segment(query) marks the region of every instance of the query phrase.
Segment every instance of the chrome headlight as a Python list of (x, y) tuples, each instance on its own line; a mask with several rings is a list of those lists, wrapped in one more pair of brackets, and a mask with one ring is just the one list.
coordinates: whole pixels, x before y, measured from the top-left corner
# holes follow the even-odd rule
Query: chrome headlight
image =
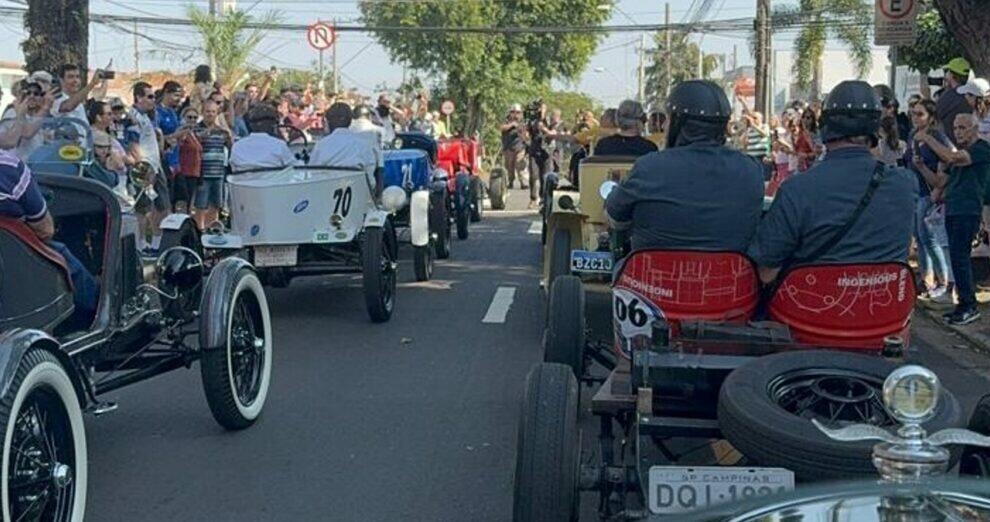
[(893, 417), (898, 421), (905, 424), (920, 424), (932, 418), (938, 403), (941, 387), (938, 377), (929, 369), (916, 365), (908, 365), (899, 368), (892, 372), (886, 379), (883, 386), (883, 397), (885, 406)]
[(611, 180), (607, 180), (602, 183), (599, 188), (599, 195), (604, 201), (608, 196), (619, 184)]
[(406, 192), (402, 188), (395, 186), (391, 186), (384, 189), (382, 193), (382, 204), (388, 212), (395, 212), (406, 206), (407, 198)]

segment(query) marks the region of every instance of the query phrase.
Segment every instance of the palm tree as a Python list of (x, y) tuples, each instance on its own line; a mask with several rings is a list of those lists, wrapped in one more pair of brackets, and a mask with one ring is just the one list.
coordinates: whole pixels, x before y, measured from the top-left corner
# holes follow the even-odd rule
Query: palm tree
[(28, 36), (21, 44), (25, 57), (27, 71), (45, 70), (55, 73), (61, 65), (69, 63), (78, 65), (85, 71), (88, 67), (87, 53), (88, 48), (89, 4), (88, 0), (28, 0), (24, 23)]
[(799, 0), (798, 5), (775, 6), (771, 23), (774, 30), (799, 28), (799, 33), (794, 43), (795, 57), (792, 70), (797, 86), (803, 89), (810, 89), (813, 97), (818, 98), (821, 90), (820, 75), (822, 59), (827, 39), (835, 38), (847, 46), (850, 58), (860, 76), (867, 74), (872, 66), (871, 41), (867, 28), (871, 22), (873, 14), (873, 2), (868, 3), (863, 0)]
[[(696, 43), (689, 41), (687, 33), (675, 32), (671, 35), (670, 63), (670, 87), (682, 81), (698, 78), (698, 62), (701, 57), (702, 77), (708, 78), (719, 65), (719, 57), (713, 54), (705, 54)], [(654, 35), (654, 42), (657, 48), (649, 52), (652, 56), (644, 71), (646, 79), (645, 92), (648, 105), (656, 107), (661, 106), (666, 98), (668, 84), (667, 71), (668, 66), (665, 33), (661, 31)]]
[(243, 10), (231, 10), (221, 15), (211, 15), (194, 6), (189, 6), (187, 14), (203, 40), (203, 52), (212, 63), (215, 77), (222, 85), (232, 88), (243, 77), (248, 65), (250, 57), (267, 32), (264, 26), (277, 22), (279, 15), (275, 12), (270, 12), (257, 22)]

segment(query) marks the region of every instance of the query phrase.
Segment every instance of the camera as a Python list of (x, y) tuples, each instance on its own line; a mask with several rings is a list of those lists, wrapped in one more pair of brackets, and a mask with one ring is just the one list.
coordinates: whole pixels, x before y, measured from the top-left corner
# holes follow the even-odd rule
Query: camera
[(541, 109), (544, 101), (540, 98), (537, 99), (528, 104), (524, 109), (524, 117), (527, 122), (534, 123), (539, 122), (542, 118)]

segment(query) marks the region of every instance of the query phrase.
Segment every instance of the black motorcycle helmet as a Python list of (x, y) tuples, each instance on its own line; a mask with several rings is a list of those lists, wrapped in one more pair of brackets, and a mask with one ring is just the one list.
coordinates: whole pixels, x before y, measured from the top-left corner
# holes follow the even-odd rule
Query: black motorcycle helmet
[(824, 103), (821, 119), (821, 135), (823, 142), (827, 143), (841, 139), (861, 136), (870, 138), (873, 146), (877, 144), (877, 136), (882, 110), (881, 102), (874, 89), (867, 82), (856, 80), (850, 80), (839, 83), (831, 92)]
[(688, 80), (675, 85), (666, 102), (666, 109), (670, 122), (666, 146), (670, 148), (685, 145), (699, 141), (712, 140), (719, 144), (724, 144), (726, 127), (732, 112), (728, 99), (723, 89), (713, 82), (706, 80)]

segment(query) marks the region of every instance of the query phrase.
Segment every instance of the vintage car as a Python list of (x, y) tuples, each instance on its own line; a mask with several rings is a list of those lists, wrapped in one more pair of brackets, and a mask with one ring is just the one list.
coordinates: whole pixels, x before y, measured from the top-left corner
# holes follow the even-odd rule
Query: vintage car
[(361, 273), (366, 307), (372, 322), (385, 322), (391, 317), (395, 300), (397, 261), (397, 240), (391, 215), (374, 200), (376, 190), (370, 177), (360, 168), (300, 165), (274, 169), (256, 169), (229, 175), (226, 180), (229, 202), (229, 228), (216, 223), (203, 233), (201, 244), (208, 257), (242, 255), (254, 264), (264, 284), (284, 288), (295, 276), (346, 273)]
[[(826, 423), (865, 423), (884, 428), (893, 422), (880, 400), (883, 381), (907, 349), (915, 297), (914, 275), (904, 263), (830, 264), (791, 267), (768, 293), (761, 294), (756, 267), (739, 253), (652, 249), (629, 252), (621, 233), (606, 232), (594, 254), (614, 270), (555, 277), (549, 292), (544, 364), (531, 373), (520, 434), (517, 466), (517, 496), (534, 487), (534, 477), (518, 480), (536, 461), (597, 463), (580, 465), (582, 488), (599, 492), (602, 517), (642, 518), (655, 511), (648, 509), (653, 486), (690, 467), (718, 465), (726, 481), (752, 477), (771, 483), (862, 477), (873, 472), (868, 444), (833, 445), (810, 421), (816, 419)], [(579, 461), (565, 454), (545, 454), (562, 446), (544, 441), (575, 420), (578, 382), (601, 383), (591, 398), (591, 410), (600, 420), (599, 451), (582, 448)], [(945, 391), (927, 427), (948, 428), (960, 426), (960, 409), (952, 395)], [(607, 179), (594, 196), (602, 203), (615, 184)], [(664, 514), (678, 513), (676, 505), (658, 510)], [(574, 384), (575, 389), (561, 388), (557, 381)]]
[[(55, 240), (63, 243), (100, 282), (99, 303), (94, 319), (74, 309), (72, 280), (65, 259), (20, 220), (0, 219), (0, 364), (2, 368), (0, 422), (3, 435), (2, 480), (2, 520), (81, 521), (85, 512), (88, 475), (83, 413), (106, 414), (117, 406), (99, 399), (103, 394), (199, 362), (205, 394), (214, 419), (227, 430), (240, 430), (252, 425), (259, 417), (266, 401), (272, 370), (272, 333), (266, 296), (251, 264), (235, 257), (219, 262), (206, 277), (202, 259), (190, 249), (178, 246), (164, 249), (156, 260), (143, 261), (136, 247), (136, 216), (121, 208), (120, 199), (99, 182), (61, 173), (35, 175), (56, 224)], [(187, 233), (196, 234), (191, 221), (178, 225)]]
[(427, 281), (432, 275), (434, 258), (445, 259), (450, 256), (452, 231), (453, 226), (450, 215), (450, 193), (448, 189), (448, 173), (436, 166), (436, 140), (422, 133), (399, 133), (392, 145), (393, 149), (384, 151), (385, 165), (383, 177), (384, 190), (382, 196), (383, 205), (394, 214), (393, 220), (396, 227), (408, 227), (414, 251), (414, 271), (417, 281)]
[(474, 139), (456, 137), (437, 140), (437, 165), (448, 173), (448, 191), (452, 195), (450, 211), (454, 218), (458, 239), (467, 239), (469, 234), (469, 222), (477, 222), (482, 219), (484, 208), (484, 183), (481, 166), (482, 151), (480, 142)]

